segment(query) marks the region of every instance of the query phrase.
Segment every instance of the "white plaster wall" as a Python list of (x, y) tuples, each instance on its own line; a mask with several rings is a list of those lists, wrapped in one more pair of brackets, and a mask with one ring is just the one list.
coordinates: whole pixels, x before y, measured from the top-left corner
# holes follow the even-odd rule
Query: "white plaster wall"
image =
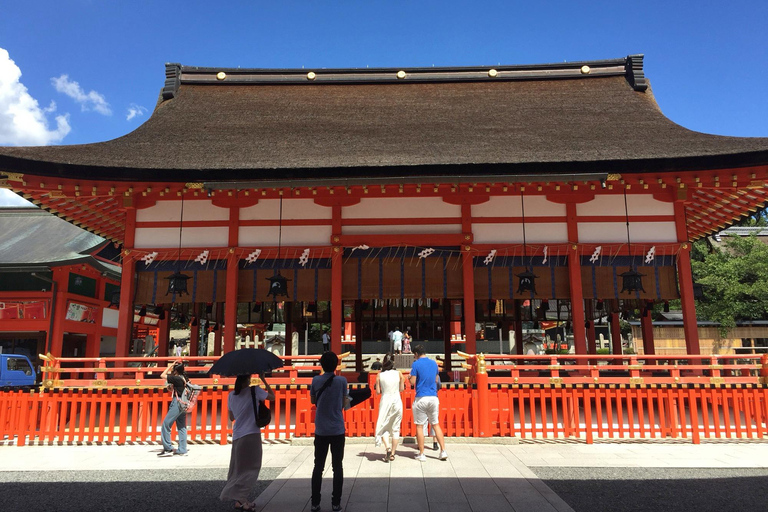
[(447, 203), (438, 198), (371, 198), (362, 200), (358, 204), (342, 208), (342, 219), (376, 218), (406, 218), (437, 217), (441, 218), (461, 216), (461, 206)]
[[(200, 220), (225, 221), (229, 220), (229, 209), (217, 207), (212, 204), (211, 200), (203, 199), (205, 200), (184, 200), (184, 221), (196, 221)], [(137, 222), (162, 221), (179, 221), (181, 217), (181, 200), (173, 200), (171, 201), (158, 201), (154, 206), (144, 209), (138, 209), (136, 213)]]
[[(487, 202), (472, 206), (472, 217), (516, 217), (522, 215), (522, 199), (518, 196), (495, 196), (490, 198)], [(553, 216), (566, 216), (566, 208), (564, 204), (554, 203), (549, 201), (543, 196), (525, 196), (525, 216), (530, 217)]]
[(118, 328), (118, 321), (119, 315), (118, 310), (111, 309), (107, 308), (103, 308), (102, 323), (102, 327), (113, 328)]
[[(580, 223), (578, 227), (579, 242), (586, 243), (627, 243), (626, 223)], [(659, 222), (655, 223), (630, 223), (630, 239), (631, 243), (652, 242), (677, 242), (675, 226), (674, 222)]]
[[(284, 199), (282, 207), (282, 219), (332, 219), (332, 208), (318, 205), (311, 199)], [(265, 199), (253, 206), (240, 209), (240, 220), (267, 220), (271, 219), (275, 220), (279, 219), (280, 213), (279, 199)]]
[(461, 234), (461, 224), (436, 224), (434, 225), (426, 224), (424, 225), (389, 225), (383, 226), (379, 225), (375, 226), (342, 226), (342, 234), (347, 235), (374, 234)]
[[(206, 247), (211, 248), (228, 246), (228, 227), (197, 227), (193, 228), (185, 228), (182, 233), (181, 247)], [(137, 228), (135, 238), (135, 248), (178, 248), (179, 244), (179, 228)]]
[[(304, 227), (296, 226), (283, 226), (282, 231), (281, 246), (325, 246), (330, 245), (330, 241), (332, 230), (330, 226), (308, 226)], [(239, 228), (239, 246), (246, 247), (277, 246), (278, 244), (279, 230), (278, 226), (244, 226)]]
[[(608, 216), (625, 215), (624, 195), (598, 195), (594, 200), (576, 205), (577, 216)], [(656, 200), (650, 195), (631, 195), (627, 194), (627, 210), (630, 215), (674, 215), (674, 207), (672, 203)]]
[[(473, 223), (473, 227), (474, 243), (481, 244), (486, 244), (499, 243), (508, 244), (523, 243), (523, 235), (522, 224), (508, 224), (492, 223), (494, 224)], [(526, 243), (562, 243), (567, 242), (567, 225), (564, 223), (536, 223), (534, 224), (526, 224), (526, 228), (525, 233)]]

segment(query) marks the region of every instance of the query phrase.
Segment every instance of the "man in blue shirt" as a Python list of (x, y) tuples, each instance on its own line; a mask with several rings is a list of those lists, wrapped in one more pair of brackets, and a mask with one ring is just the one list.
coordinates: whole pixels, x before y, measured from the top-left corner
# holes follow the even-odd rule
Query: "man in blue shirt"
[(331, 452), (333, 474), (332, 511), (340, 511), (343, 485), (343, 461), (345, 441), (345, 427), (343, 413), (343, 409), (348, 408), (348, 384), (346, 378), (334, 375), (339, 361), (337, 355), (332, 352), (324, 352), (319, 360), (324, 373), (314, 377), (310, 389), (310, 402), (316, 405), (314, 446), (315, 450), (314, 468), (311, 483), (312, 492), (311, 501), (311, 512), (320, 512), (322, 475), (329, 448)]
[(432, 426), (440, 448), (440, 460), (446, 460), (448, 456), (445, 449), (443, 432), (439, 420), (439, 401), (437, 395), (439, 379), (439, 371), (436, 362), (426, 357), (424, 346), (420, 344), (413, 347), (413, 353), (416, 359), (412, 366), (410, 374), (410, 384), (415, 387), (416, 395), (412, 407), (414, 422), (417, 426), (416, 430), (419, 453), (416, 459), (422, 462), (427, 461), (424, 452), (424, 425), (428, 423)]

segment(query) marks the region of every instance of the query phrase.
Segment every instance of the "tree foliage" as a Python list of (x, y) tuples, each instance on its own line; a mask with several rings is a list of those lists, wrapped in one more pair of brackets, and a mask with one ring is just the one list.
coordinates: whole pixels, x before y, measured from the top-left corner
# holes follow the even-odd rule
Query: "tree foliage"
[(738, 320), (754, 320), (768, 318), (768, 246), (753, 235), (748, 237), (728, 237), (723, 248), (711, 247), (701, 243), (694, 244), (692, 259), (692, 268), (695, 281), (703, 286), (704, 296), (697, 303), (697, 315), (702, 319), (719, 322), (721, 335), (725, 336), (733, 328)]

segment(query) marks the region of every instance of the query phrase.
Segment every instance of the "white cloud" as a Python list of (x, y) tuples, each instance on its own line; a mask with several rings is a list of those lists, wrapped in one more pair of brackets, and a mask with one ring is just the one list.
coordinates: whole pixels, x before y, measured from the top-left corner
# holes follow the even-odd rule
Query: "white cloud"
[(52, 130), (48, 128), (48, 114), (57, 110), (54, 101), (46, 108), (41, 108), (38, 103), (29, 93), (26, 87), (20, 82), (21, 70), (10, 57), (7, 50), (0, 48), (0, 144), (9, 145), (45, 145), (61, 141), (70, 131), (69, 118), (68, 114), (55, 116), (56, 128)]
[(68, 96), (80, 104), (82, 111), (86, 111), (93, 110), (103, 115), (111, 115), (112, 113), (110, 106), (103, 95), (93, 90), (87, 93), (83, 89), (78, 82), (70, 80), (68, 75), (62, 74), (62, 76), (51, 78), (51, 81), (57, 91)]
[(128, 108), (126, 117), (126, 121), (130, 121), (132, 119), (136, 117), (142, 116), (148, 111), (145, 107), (132, 103)]

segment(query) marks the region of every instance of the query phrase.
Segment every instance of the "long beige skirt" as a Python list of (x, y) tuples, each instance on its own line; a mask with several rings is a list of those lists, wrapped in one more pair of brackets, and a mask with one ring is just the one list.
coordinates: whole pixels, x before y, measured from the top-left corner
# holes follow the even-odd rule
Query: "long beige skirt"
[(243, 504), (247, 503), (249, 495), (256, 485), (262, 463), (262, 443), (261, 432), (242, 436), (233, 442), (227, 481), (225, 486), (220, 495), (220, 501), (230, 500), (237, 501)]

